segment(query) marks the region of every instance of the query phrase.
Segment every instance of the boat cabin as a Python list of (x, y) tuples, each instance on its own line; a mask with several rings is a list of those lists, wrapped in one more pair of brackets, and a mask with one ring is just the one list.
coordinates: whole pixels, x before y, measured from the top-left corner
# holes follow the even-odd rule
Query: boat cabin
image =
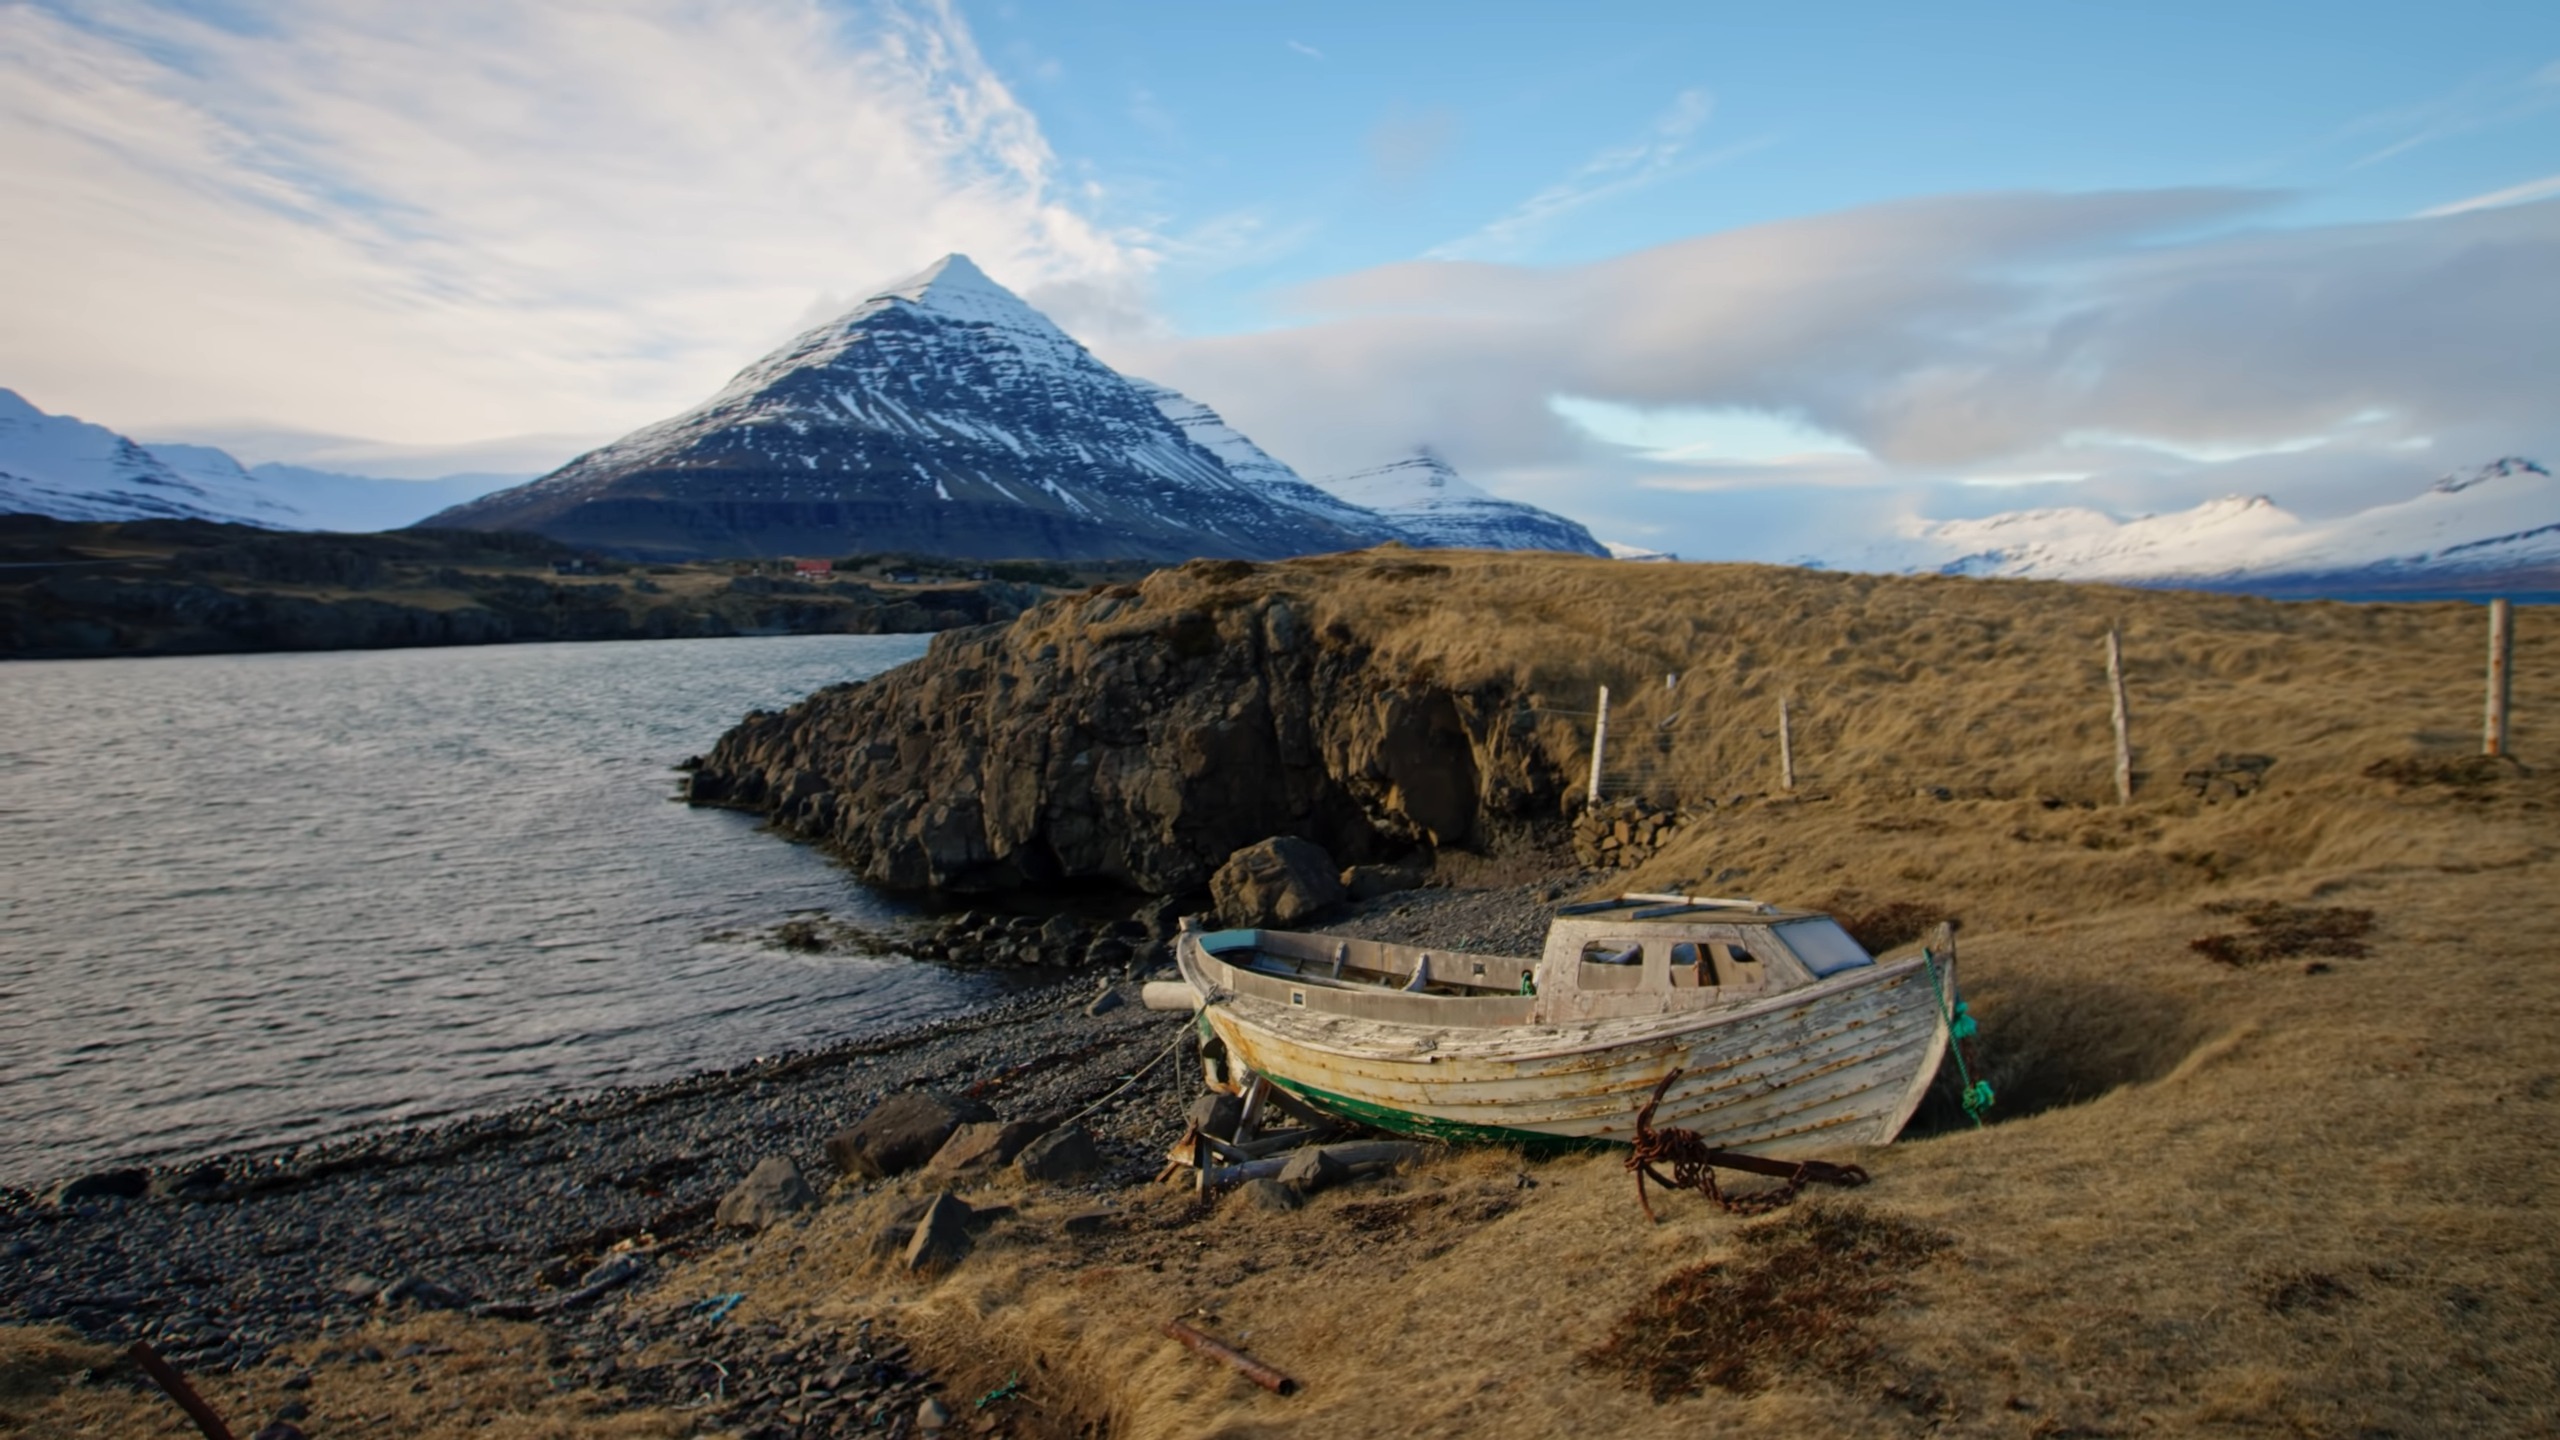
[(1551, 1024), (1707, 1009), (1803, 988), (1875, 961), (1831, 917), (1817, 912), (1788, 910), (1744, 900), (1662, 895), (1634, 895), (1559, 907), (1542, 955), (1534, 960), (1414, 947), (1318, 934), (1248, 930), (1210, 932), (1196, 936), (1201, 951), (1227, 973), (1216, 978), (1240, 991), (1301, 1008), (1376, 1020), (1420, 1024)]

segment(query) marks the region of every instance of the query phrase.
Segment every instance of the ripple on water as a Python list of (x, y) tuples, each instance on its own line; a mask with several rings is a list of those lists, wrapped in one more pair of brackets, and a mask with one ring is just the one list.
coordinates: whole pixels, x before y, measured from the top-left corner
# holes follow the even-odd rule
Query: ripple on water
[(887, 959), (790, 956), (723, 939), (807, 908), (883, 922), (900, 908), (740, 815), (670, 804), (673, 762), (706, 749), (736, 717), (920, 655), (922, 637), (801, 637), (81, 662), (11, 662), (0, 690), (0, 1040), (0, 1182), (26, 1183), (119, 1159), (166, 1159), (500, 1107), (565, 1091), (649, 1080), (910, 1023), (977, 1003), (1001, 983)]

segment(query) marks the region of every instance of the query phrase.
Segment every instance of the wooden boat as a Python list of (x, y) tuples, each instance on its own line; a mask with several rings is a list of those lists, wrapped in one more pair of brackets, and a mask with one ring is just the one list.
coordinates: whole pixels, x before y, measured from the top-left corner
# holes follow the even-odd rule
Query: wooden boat
[(1560, 907), (1537, 960), (1411, 947), (1307, 932), (1185, 929), (1175, 955), (1190, 994), (1171, 997), (1196, 1007), (1214, 1083), (1240, 1089), (1256, 1074), (1310, 1106), (1383, 1129), (1436, 1138), (1550, 1146), (1629, 1142), (1637, 1113), (1666, 1074), (1680, 1069), (1653, 1122), (1696, 1132), (1710, 1146), (1774, 1154), (1892, 1141), (1921, 1102), (1949, 1045), (1955, 997), (1952, 957), (1921, 950), (1879, 962), (1827, 915), (1730, 899), (1636, 895)]

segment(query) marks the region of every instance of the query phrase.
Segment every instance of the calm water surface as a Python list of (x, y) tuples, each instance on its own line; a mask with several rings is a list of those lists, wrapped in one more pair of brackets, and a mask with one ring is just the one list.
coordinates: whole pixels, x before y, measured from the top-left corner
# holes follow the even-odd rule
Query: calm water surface
[(118, 1159), (166, 1159), (480, 1110), (600, 1085), (653, 1079), (947, 1014), (991, 995), (997, 983), (894, 959), (780, 953), (742, 935), (806, 908), (877, 920), (896, 910), (811, 851), (762, 832), (749, 817), (677, 804), (674, 762), (705, 749), (739, 716), (920, 655), (924, 637), (825, 637), (0, 664), (0, 1182), (27, 1184)]

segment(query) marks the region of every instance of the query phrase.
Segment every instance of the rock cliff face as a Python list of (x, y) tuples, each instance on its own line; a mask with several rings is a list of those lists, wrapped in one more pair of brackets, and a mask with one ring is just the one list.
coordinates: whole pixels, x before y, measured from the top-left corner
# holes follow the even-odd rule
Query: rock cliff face
[(1379, 660), (1353, 620), (1311, 621), (1307, 571), (1220, 560), (1048, 603), (1007, 625), (946, 633), (923, 659), (870, 681), (823, 691), (782, 713), (754, 713), (725, 737), (692, 777), (693, 801), (761, 811), (783, 828), (840, 851), (868, 883), (904, 890), (980, 891), (1064, 881), (1103, 881), (1163, 895), (1198, 890), (1235, 849), (1275, 834), (1312, 839), (1345, 865), (1484, 840), (1531, 819), (1558, 817), (1564, 784), (1524, 698), (1499, 681), (1461, 690)]

